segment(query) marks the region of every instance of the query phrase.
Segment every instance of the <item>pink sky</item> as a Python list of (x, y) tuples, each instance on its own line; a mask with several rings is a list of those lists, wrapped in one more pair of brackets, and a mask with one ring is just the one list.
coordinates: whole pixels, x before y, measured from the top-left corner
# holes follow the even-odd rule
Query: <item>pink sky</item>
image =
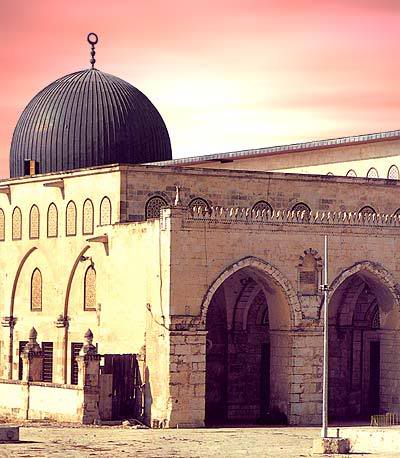
[(39, 90), (62, 75), (88, 67), (89, 53), (86, 36), (91, 30), (101, 37), (97, 49), (97, 68), (125, 79), (144, 92), (160, 111), (170, 132), (174, 158), (347, 135), (397, 129), (400, 103), (400, 35), (400, 0), (275, 0), (57, 0), (1, 0), (0, 29), (0, 176), (8, 176), (8, 157), (13, 129), (24, 107)]

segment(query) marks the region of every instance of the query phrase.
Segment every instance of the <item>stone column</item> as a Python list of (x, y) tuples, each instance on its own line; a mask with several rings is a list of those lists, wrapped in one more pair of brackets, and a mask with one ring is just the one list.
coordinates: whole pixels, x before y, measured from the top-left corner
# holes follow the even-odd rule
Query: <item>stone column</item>
[(0, 376), (5, 379), (12, 379), (13, 373), (13, 332), (16, 321), (16, 318), (11, 316), (2, 317), (1, 324), (4, 329), (3, 332), (3, 340), (1, 349), (2, 360), (0, 360), (1, 367), (3, 372)]
[(29, 334), (29, 341), (26, 345), (21, 355), (23, 363), (23, 375), (22, 379), (27, 382), (36, 381), (42, 381), (43, 373), (43, 361), (44, 355), (42, 350), (40, 346), (37, 342), (37, 330), (33, 327)]
[(54, 323), (58, 331), (57, 334), (57, 338), (54, 355), (54, 382), (63, 384), (68, 382), (67, 378), (68, 354), (68, 329), (69, 323), (68, 318), (64, 317), (64, 315), (60, 314)]
[(101, 356), (97, 353), (97, 349), (93, 344), (93, 334), (89, 328), (84, 335), (85, 343), (76, 359), (78, 364), (78, 387), (82, 388), (83, 392), (82, 415), (82, 424), (91, 424), (100, 418), (99, 413), (99, 400), (100, 392), (99, 388), (100, 366), (100, 362)]

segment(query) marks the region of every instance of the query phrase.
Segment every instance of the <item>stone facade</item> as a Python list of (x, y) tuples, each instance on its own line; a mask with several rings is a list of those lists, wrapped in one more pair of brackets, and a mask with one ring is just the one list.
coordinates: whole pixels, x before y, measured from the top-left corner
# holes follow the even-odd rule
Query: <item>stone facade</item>
[[(102, 364), (98, 356), (76, 364), (76, 356), (82, 346), (85, 331), (92, 328), (99, 355), (137, 354), (140, 372), (135, 389), (142, 394), (141, 419), (153, 427), (198, 426), (225, 422), (312, 424), (320, 423), (322, 400), (322, 298), (320, 290), (323, 256), (323, 235), (329, 236), (331, 416), (369, 415), (374, 409), (399, 413), (400, 360), (396, 350), (399, 341), (400, 267), (396, 256), (399, 246), (400, 219), (395, 215), (400, 195), (399, 181), (312, 176), (254, 171), (145, 166), (111, 166), (1, 181), (0, 186), (0, 217), (4, 213), (4, 240), (0, 240), (0, 280), (2, 328), (0, 343), (0, 375), (14, 390), (21, 373), (20, 351), (33, 325), (38, 332), (45, 367), (53, 384), (85, 386), (95, 398), (101, 395), (100, 379), (86, 383), (76, 377), (76, 371), (90, 371), (91, 363)], [(359, 212), (366, 206), (372, 207), (377, 213)], [(88, 416), (96, 417), (94, 400)]]

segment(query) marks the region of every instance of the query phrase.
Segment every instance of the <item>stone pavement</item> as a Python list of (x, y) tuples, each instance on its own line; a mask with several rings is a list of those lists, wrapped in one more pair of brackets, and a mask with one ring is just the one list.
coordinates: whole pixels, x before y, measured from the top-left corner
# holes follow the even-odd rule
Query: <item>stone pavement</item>
[[(234, 428), (212, 429), (164, 429), (152, 430), (134, 429), (130, 427), (97, 427), (93, 426), (81, 427), (29, 423), (20, 428), (21, 442), (16, 444), (0, 444), (0, 458), (22, 457), (59, 458), (77, 457), (81, 458), (92, 457), (144, 457), (148, 458), (183, 457), (188, 458), (205, 457), (209, 458), (220, 457), (249, 457), (296, 458), (312, 456), (312, 440), (319, 435), (319, 428), (301, 428), (297, 427), (285, 428)], [(394, 458), (396, 454), (357, 454), (357, 456)]]

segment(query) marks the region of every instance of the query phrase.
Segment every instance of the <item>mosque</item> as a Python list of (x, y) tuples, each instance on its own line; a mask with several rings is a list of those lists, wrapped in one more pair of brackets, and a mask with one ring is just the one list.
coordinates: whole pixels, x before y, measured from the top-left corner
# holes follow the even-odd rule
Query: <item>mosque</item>
[[(78, 357), (85, 342), (98, 357), (98, 374), (92, 380), (94, 401), (91, 421), (134, 417), (151, 426), (180, 427), (229, 424), (284, 423), (295, 425), (320, 424), (322, 404), (323, 302), (321, 293), (324, 234), (329, 239), (329, 417), (356, 421), (380, 413), (400, 413), (400, 264), (396, 255), (400, 248), (400, 130), (173, 160), (167, 127), (151, 100), (129, 83), (95, 68), (95, 34), (89, 34), (92, 51), (91, 68), (61, 77), (40, 91), (27, 105), (15, 127), (10, 153), (10, 178), (0, 180), (0, 415), (31, 418), (73, 419), (89, 404), (78, 394)], [(28, 341), (40, 352), (42, 364), (39, 375), (25, 379), (22, 355)]]

